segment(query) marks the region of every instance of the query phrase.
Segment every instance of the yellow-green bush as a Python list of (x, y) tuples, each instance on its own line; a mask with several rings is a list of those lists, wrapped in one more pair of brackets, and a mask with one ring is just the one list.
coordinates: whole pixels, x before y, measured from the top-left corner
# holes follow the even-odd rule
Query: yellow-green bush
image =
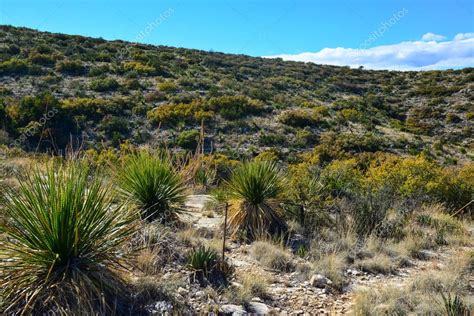
[[(146, 65), (140, 62), (134, 61), (129, 61), (131, 62), (126, 62), (123, 64), (123, 68), (127, 71), (135, 71), (139, 74), (146, 75), (153, 75), (156, 73), (156, 69), (152, 66)], [(166, 90), (164, 89), (159, 89), (162, 90)]]

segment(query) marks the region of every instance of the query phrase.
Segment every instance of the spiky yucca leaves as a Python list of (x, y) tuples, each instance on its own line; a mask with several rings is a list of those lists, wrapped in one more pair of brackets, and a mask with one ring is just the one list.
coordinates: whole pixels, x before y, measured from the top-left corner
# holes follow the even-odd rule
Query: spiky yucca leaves
[(168, 157), (164, 154), (157, 156), (145, 151), (141, 151), (132, 155), (125, 161), (122, 169), (117, 174), (119, 190), (123, 197), (130, 200), (139, 208), (142, 218), (150, 221), (159, 220), (162, 222), (169, 222), (177, 219), (177, 214), (180, 211), (179, 204), (184, 203), (186, 187), (183, 178), (173, 166)]
[(286, 224), (279, 214), (280, 209), (277, 198), (281, 192), (283, 187), (283, 180), (274, 162), (264, 161), (244, 163), (233, 172), (231, 179), (228, 183), (230, 197), (229, 220), (229, 225), (234, 237), (238, 234), (250, 240), (255, 239), (256, 237), (268, 234), (276, 234), (284, 232), (287, 228)]
[(120, 246), (135, 230), (134, 222), (135, 216), (113, 202), (112, 190), (89, 172), (87, 165), (75, 161), (75, 163), (48, 165), (45, 172), (35, 170), (19, 181), (19, 190), (8, 193), (4, 201), (5, 211), (9, 220), (0, 227), (6, 238), (2, 241), (0, 268), (0, 280), (2, 285), (3, 307), (5, 313), (47, 314), (45, 313), (66, 314), (78, 312), (89, 314), (117, 313), (124, 312), (125, 292), (120, 279), (115, 271), (120, 265)]

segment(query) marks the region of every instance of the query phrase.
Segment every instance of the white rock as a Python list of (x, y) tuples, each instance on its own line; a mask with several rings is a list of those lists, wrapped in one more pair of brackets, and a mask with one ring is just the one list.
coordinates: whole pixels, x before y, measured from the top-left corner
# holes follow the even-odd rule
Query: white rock
[(316, 274), (315, 276), (314, 274), (310, 280), (310, 282), (311, 286), (320, 288), (324, 288), (328, 285), (332, 284), (332, 281), (320, 274)]
[(189, 291), (188, 290), (181, 287), (180, 286), (177, 290), (177, 293), (183, 296), (187, 295)]
[(246, 312), (243, 307), (244, 306), (231, 304), (225, 304), (227, 305), (223, 305), (219, 308), (222, 313), (236, 315), (245, 315), (246, 313)]
[(248, 308), (249, 312), (254, 313), (258, 315), (267, 315), (269, 314), (269, 310), (268, 306), (263, 303), (257, 302), (250, 302)]

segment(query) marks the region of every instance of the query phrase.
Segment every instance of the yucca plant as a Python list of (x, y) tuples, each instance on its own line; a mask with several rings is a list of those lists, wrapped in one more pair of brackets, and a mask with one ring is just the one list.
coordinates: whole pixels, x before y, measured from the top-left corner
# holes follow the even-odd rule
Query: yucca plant
[(212, 269), (217, 263), (218, 255), (216, 251), (212, 249), (202, 246), (193, 250), (189, 257), (188, 264), (194, 271), (201, 272), (207, 276)]
[(449, 292), (446, 296), (442, 291), (441, 294), (443, 302), (444, 309), (447, 316), (462, 316), (473, 315), (469, 313), (472, 311), (469, 308), (463, 301), (460, 296), (456, 294), (453, 297)]
[(287, 225), (280, 215), (280, 207), (277, 199), (283, 188), (283, 179), (275, 163), (267, 161), (258, 161), (245, 163), (236, 169), (233, 173), (231, 179), (228, 183), (230, 200), (229, 215), (229, 225), (234, 237), (238, 234), (248, 239), (254, 239), (260, 235), (273, 234), (280, 234), (287, 229)]
[(184, 202), (186, 189), (185, 182), (179, 173), (173, 166), (169, 158), (165, 154), (159, 155), (154, 155), (146, 151), (142, 151), (132, 155), (126, 159), (122, 168), (117, 174), (119, 191), (124, 198), (131, 201), (138, 207), (142, 218), (151, 221), (158, 220), (162, 222), (168, 222), (177, 220), (177, 215), (181, 210), (179, 206)]
[(218, 254), (215, 250), (202, 246), (193, 250), (190, 255), (188, 261), (188, 265), (193, 271), (191, 277), (191, 281), (198, 281), (201, 286), (213, 285), (218, 286), (227, 285), (229, 277), (233, 272), (232, 266), (227, 262), (219, 258)]
[(45, 172), (35, 170), (20, 179), (18, 191), (7, 193), (4, 203), (5, 210), (8, 220), (1, 224), (1, 230), (5, 235), (1, 246), (0, 279), (2, 285), (3, 311), (7, 314), (25, 313), (30, 314), (69, 314), (77, 312), (88, 314), (116, 313), (125, 312), (126, 292), (116, 271), (121, 265), (121, 245), (135, 230), (133, 222), (135, 217), (120, 205), (113, 203), (112, 189), (90, 173), (86, 165), (80, 162), (48, 165)]

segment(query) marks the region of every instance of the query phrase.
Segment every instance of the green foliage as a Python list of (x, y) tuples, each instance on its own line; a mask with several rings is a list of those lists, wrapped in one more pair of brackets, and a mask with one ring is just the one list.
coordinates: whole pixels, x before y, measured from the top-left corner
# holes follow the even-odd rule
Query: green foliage
[(300, 224), (303, 229), (309, 233), (314, 232), (315, 228), (331, 223), (331, 219), (327, 210), (329, 186), (321, 180), (321, 168), (304, 163), (289, 166), (288, 185), (285, 191), (287, 215), (293, 220)]
[(210, 99), (205, 107), (207, 109), (219, 113), (223, 118), (231, 120), (241, 118), (253, 114), (257, 114), (262, 111), (263, 107), (261, 103), (244, 96), (223, 96), (221, 97), (214, 97)]
[(275, 163), (267, 161), (258, 161), (245, 163), (237, 168), (233, 173), (231, 179), (228, 183), (229, 192), (231, 197), (231, 203), (229, 219), (229, 223), (234, 235), (238, 233), (243, 233), (246, 238), (252, 239), (260, 234), (265, 233), (275, 234), (283, 232), (286, 228), (286, 224), (278, 213), (278, 205), (275, 200), (283, 189), (283, 180)]
[(95, 91), (100, 92), (114, 91), (120, 87), (119, 83), (113, 78), (103, 78), (99, 79), (96, 79), (90, 82), (90, 89)]
[(176, 141), (177, 145), (185, 149), (191, 150), (195, 150), (197, 147), (200, 136), (200, 132), (197, 130), (186, 130), (188, 131), (184, 131), (179, 134)]
[(162, 222), (168, 222), (177, 220), (177, 214), (180, 210), (179, 205), (184, 202), (186, 189), (185, 184), (180, 174), (173, 166), (166, 154), (155, 155), (145, 151), (141, 151), (126, 158), (121, 169), (117, 173), (116, 179), (119, 187), (119, 191), (123, 198), (132, 202), (137, 206), (141, 213), (141, 217), (149, 221), (158, 220)]
[(160, 91), (169, 92), (173, 92), (177, 90), (177, 84), (171, 81), (165, 81), (158, 84), (158, 88)]
[(19, 59), (14, 58), (12, 59), (1, 62), (0, 63), (0, 75), (20, 75), (33, 74), (37, 74), (41, 72), (38, 68), (34, 67), (27, 62)]
[(49, 67), (55, 65), (56, 61), (56, 58), (53, 56), (49, 54), (33, 53), (32, 52), (29, 56), (29, 60), (34, 64), (36, 64)]
[(79, 76), (84, 74), (87, 72), (87, 68), (84, 65), (80, 60), (64, 60), (56, 65), (56, 69), (60, 72), (64, 74), (75, 76)]
[(428, 85), (422, 85), (418, 86), (415, 90), (411, 92), (414, 95), (427, 95), (437, 97), (444, 96), (448, 96), (459, 91), (461, 87), (455, 86), (446, 86), (435, 84), (426, 84)]
[(307, 127), (312, 127), (316, 126), (322, 122), (322, 118), (317, 111), (311, 110), (310, 111), (304, 110), (291, 110), (284, 112), (280, 115), (279, 119), (283, 124), (288, 125), (294, 127), (298, 127), (302, 128)]
[(0, 267), (6, 310), (12, 313), (23, 312), (37, 314), (52, 312), (65, 313), (75, 311), (95, 313), (109, 313), (123, 308), (124, 288), (117, 274), (112, 270), (120, 267), (119, 259), (120, 245), (135, 231), (131, 222), (135, 219), (122, 205), (115, 202), (110, 187), (102, 183), (98, 176), (92, 175), (85, 164), (77, 162), (64, 165), (50, 165), (44, 174), (38, 170), (32, 172), (19, 182), (19, 191), (9, 193), (4, 205), (10, 221), (2, 224), (2, 231), (6, 234), (5, 245), (1, 252), (2, 262)]
[(449, 316), (454, 316), (469, 315), (470, 311), (463, 301), (460, 296), (456, 294), (453, 297), (449, 292), (448, 295), (441, 293), (444, 307), (446, 315)]
[(190, 255), (188, 261), (189, 266), (196, 271), (202, 271), (206, 276), (213, 269), (217, 262), (218, 256), (217, 252), (215, 250), (202, 246), (193, 250)]
[[(143, 63), (135, 61), (131, 61), (123, 64), (124, 70), (128, 72), (130, 71), (134, 71), (141, 75), (144, 75), (151, 76), (156, 74), (156, 70), (155, 67), (143, 64)], [(165, 89), (161, 89), (160, 87), (160, 90), (167, 90)]]
[(147, 117), (151, 120), (157, 123), (162, 123), (172, 125), (176, 125), (181, 122), (190, 123), (196, 123), (203, 119), (210, 119), (213, 117), (213, 113), (209, 111), (205, 111), (201, 100), (194, 100), (190, 103), (170, 104), (161, 105), (153, 110), (147, 113)]

